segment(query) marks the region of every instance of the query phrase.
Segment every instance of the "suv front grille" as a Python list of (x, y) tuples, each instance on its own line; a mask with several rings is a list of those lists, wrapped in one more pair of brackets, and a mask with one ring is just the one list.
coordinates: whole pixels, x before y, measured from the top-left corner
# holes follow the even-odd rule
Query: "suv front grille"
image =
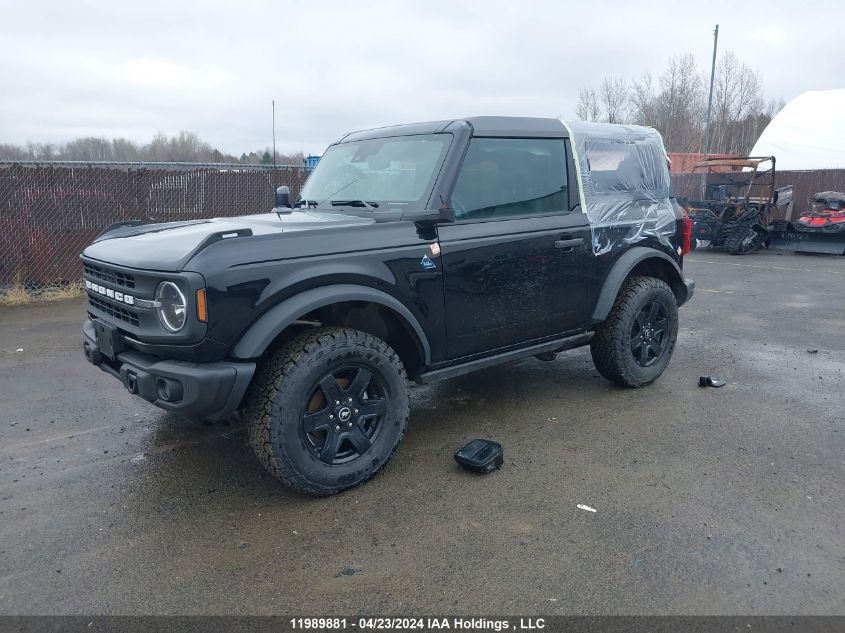
[(84, 274), (111, 284), (117, 285), (129, 288), (135, 288), (135, 279), (133, 275), (111, 270), (106, 268), (86, 263), (84, 265)]
[(88, 298), (89, 304), (92, 308), (104, 313), (116, 319), (137, 327), (141, 324), (138, 313), (112, 304), (106, 301), (100, 299), (89, 294)]

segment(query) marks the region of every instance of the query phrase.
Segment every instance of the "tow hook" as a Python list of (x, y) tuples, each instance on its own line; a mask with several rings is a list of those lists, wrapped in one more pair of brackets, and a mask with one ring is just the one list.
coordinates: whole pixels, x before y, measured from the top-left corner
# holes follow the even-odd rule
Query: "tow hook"
[(137, 376), (134, 372), (128, 371), (126, 375), (126, 380), (125, 385), (130, 394), (137, 394), (138, 390), (137, 380)]

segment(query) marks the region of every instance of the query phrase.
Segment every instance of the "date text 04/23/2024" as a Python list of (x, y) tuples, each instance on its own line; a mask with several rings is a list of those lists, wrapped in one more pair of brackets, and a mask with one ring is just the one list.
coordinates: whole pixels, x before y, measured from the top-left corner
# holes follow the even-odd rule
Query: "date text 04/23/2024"
[(356, 619), (312, 617), (313, 618), (293, 618), (289, 621), (293, 630), (337, 630), (350, 629), (373, 630), (445, 630), (478, 631), (535, 630), (545, 629), (545, 620), (541, 618), (519, 618), (515, 621), (488, 619), (484, 618), (436, 617), (365, 617)]

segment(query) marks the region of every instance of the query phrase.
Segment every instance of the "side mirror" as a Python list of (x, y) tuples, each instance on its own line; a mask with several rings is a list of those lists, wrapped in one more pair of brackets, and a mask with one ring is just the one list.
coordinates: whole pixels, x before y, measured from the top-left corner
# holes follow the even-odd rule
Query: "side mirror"
[(275, 196), (275, 208), (284, 207), (289, 208), (291, 207), (290, 198), (290, 190), (288, 186), (281, 186), (276, 189)]

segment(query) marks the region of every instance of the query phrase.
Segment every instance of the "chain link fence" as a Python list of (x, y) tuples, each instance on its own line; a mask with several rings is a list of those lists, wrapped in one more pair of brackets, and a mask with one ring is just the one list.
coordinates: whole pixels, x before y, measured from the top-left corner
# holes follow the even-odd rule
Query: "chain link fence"
[(288, 185), (295, 198), (311, 170), (307, 167), (228, 164), (164, 163), (35, 162), (0, 161), (0, 298), (13, 290), (36, 294), (50, 288), (73, 286), (81, 281), (82, 269), (78, 254), (106, 227), (115, 222), (138, 219), (150, 222), (164, 222), (268, 212), (272, 207), (277, 186)]
[[(230, 164), (166, 163), (48, 162), (0, 161), (0, 302), (13, 291), (27, 298), (56, 288), (75, 287), (81, 280), (81, 266), (78, 256), (103, 228), (115, 222), (138, 219), (150, 222), (160, 222), (261, 213), (272, 208), (275, 188), (288, 185), (295, 198), (311, 170), (307, 167)], [(845, 191), (845, 170), (821, 170), (804, 172), (777, 172), (777, 186), (793, 185), (796, 208), (811, 209), (813, 192), (825, 190)], [(701, 175), (679, 174), (673, 177), (673, 193), (682, 197), (700, 188)]]

